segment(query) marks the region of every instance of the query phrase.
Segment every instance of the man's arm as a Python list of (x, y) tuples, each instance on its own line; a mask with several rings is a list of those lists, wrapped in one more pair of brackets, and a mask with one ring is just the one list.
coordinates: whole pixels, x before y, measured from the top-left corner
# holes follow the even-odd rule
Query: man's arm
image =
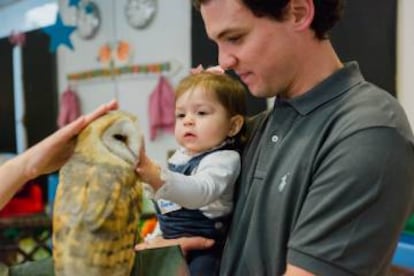
[(286, 271), (284, 275), (285, 276), (313, 276), (314, 274), (299, 267), (292, 265), (288, 264), (287, 267)]
[(157, 237), (148, 241), (140, 243), (135, 246), (135, 251), (140, 251), (153, 248), (159, 248), (171, 246), (179, 245), (184, 255), (189, 251), (194, 250), (202, 250), (210, 248), (214, 244), (214, 240), (201, 237), (185, 237), (174, 239), (165, 239), (161, 237)]

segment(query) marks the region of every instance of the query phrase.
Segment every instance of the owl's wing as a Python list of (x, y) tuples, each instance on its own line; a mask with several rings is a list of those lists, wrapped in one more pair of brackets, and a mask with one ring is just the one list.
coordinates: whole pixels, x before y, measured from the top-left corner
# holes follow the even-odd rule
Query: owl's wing
[(121, 196), (123, 183), (122, 185), (123, 174), (120, 168), (102, 164), (94, 165), (84, 161), (83, 158), (76, 158), (70, 160), (64, 167), (61, 172), (61, 182), (58, 193), (60, 204), (56, 205), (58, 214), (62, 216), (67, 216), (71, 225), (78, 224), (81, 220), (87, 225), (90, 230), (98, 229), (114, 211), (116, 205)]
[(87, 196), (85, 198), (85, 209), (83, 215), (83, 219), (90, 230), (95, 230), (101, 227), (104, 222), (108, 220), (111, 215), (115, 216), (115, 208), (118, 204), (118, 201), (121, 200), (121, 194), (123, 190), (123, 183), (122, 170), (118, 167), (116, 167), (100, 164), (100, 166), (94, 167), (90, 178), (91, 180), (88, 186)]

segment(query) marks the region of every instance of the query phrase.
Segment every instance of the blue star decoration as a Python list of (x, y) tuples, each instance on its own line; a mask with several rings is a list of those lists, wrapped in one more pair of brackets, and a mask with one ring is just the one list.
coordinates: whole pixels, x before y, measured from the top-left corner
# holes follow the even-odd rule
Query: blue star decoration
[(61, 18), (60, 14), (58, 13), (56, 21), (54, 25), (43, 28), (44, 32), (49, 35), (50, 39), (49, 50), (51, 52), (56, 52), (56, 49), (62, 44), (73, 50), (73, 46), (69, 37), (76, 28), (76, 27), (64, 25)]
[(90, 3), (88, 3), (85, 8), (86, 15), (87, 14), (92, 14), (94, 12), (94, 8), (92, 4)]
[(69, 7), (73, 6), (77, 6), (79, 4), (80, 0), (69, 0)]

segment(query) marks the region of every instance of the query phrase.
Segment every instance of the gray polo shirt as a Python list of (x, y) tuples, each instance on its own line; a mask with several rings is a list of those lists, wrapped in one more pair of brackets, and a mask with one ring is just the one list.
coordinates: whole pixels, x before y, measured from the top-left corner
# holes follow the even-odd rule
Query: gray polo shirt
[(268, 114), (264, 113), (255, 118), (253, 132), (243, 155), (241, 173), (234, 216), (227, 243), (222, 257), (221, 275), (283, 275), (287, 263), (301, 267), (318, 275), (385, 275), (389, 267), (399, 234), (405, 220), (414, 208), (414, 140), (406, 116), (398, 103), (391, 95), (363, 79), (356, 62), (352, 62), (303, 95), (286, 101), (276, 99), (274, 109)]

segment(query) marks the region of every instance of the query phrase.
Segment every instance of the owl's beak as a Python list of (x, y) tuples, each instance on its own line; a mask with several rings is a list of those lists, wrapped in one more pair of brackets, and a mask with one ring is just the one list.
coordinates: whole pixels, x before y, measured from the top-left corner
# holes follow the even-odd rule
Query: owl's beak
[(126, 147), (131, 154), (132, 157), (134, 161), (134, 165), (136, 165), (139, 160), (139, 153), (136, 153), (128, 146)]

